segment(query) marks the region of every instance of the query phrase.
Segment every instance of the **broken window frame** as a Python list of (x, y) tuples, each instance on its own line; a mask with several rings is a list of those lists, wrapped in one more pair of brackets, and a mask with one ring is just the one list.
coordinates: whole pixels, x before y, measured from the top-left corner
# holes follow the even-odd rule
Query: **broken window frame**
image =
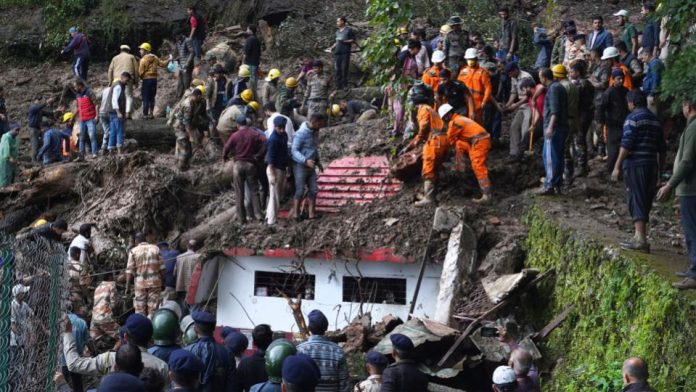
[[(378, 304), (403, 305), (408, 305), (407, 290), (407, 279), (403, 278), (375, 277), (364, 277), (344, 276), (342, 282), (342, 302)], [(386, 291), (391, 288), (394, 295), (393, 301), (389, 299)]]

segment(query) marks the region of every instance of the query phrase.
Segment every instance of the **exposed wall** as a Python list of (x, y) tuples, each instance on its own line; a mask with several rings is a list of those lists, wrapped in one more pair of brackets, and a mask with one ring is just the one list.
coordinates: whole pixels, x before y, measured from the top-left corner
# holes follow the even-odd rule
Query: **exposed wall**
[(657, 272), (655, 258), (622, 253), (607, 249), (601, 241), (572, 231), (538, 209), (532, 209), (527, 218), (529, 233), (527, 241), (528, 266), (543, 269), (556, 268), (556, 276), (541, 284), (537, 303), (532, 304), (525, 310), (528, 317), (535, 318), (539, 328), (563, 310), (572, 305), (576, 306), (566, 321), (551, 336), (543, 351), (547, 361), (555, 361), (552, 377), (544, 380), (544, 391), (619, 391), (621, 387), (621, 368), (623, 360), (632, 356), (640, 356), (646, 359), (650, 368), (650, 380), (657, 391), (694, 391), (693, 380), (696, 376), (696, 368), (693, 364), (696, 352), (696, 316), (692, 308), (693, 296), (689, 293), (681, 293), (671, 288), (665, 273)]

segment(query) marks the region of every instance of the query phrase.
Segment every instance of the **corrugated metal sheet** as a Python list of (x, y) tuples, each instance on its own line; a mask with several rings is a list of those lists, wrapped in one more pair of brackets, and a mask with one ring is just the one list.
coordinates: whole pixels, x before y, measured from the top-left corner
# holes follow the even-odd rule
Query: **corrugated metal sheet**
[(317, 210), (327, 212), (337, 212), (340, 207), (353, 204), (358, 205), (370, 204), (375, 199), (393, 196), (401, 190), (403, 183), (389, 176), (389, 163), (386, 157), (378, 156), (370, 157), (349, 157), (336, 160), (331, 163), (318, 178)]

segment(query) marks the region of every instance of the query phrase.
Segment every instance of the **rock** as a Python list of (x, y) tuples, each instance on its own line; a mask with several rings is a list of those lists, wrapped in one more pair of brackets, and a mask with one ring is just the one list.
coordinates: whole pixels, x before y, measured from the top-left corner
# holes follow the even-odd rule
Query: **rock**
[(403, 324), (403, 320), (393, 315), (389, 314), (384, 316), (382, 320), (374, 325), (371, 332), (368, 337), (368, 341), (370, 345), (375, 345), (381, 341), (383, 337), (390, 333), (392, 331), (399, 325)]
[(346, 342), (343, 346), (343, 349), (346, 354), (364, 352), (367, 348), (369, 327), (371, 323), (371, 317), (369, 313), (363, 316), (362, 318), (354, 320), (350, 325), (345, 328)]
[(479, 276), (512, 274), (520, 271), (523, 266), (525, 254), (522, 245), (522, 236), (508, 236), (502, 240), (490, 250), (481, 264), (478, 270)]
[(438, 231), (450, 231), (464, 218), (464, 214), (462, 210), (457, 210), (449, 208), (442, 207), (438, 207), (435, 212), (434, 220), (433, 224), (433, 228)]

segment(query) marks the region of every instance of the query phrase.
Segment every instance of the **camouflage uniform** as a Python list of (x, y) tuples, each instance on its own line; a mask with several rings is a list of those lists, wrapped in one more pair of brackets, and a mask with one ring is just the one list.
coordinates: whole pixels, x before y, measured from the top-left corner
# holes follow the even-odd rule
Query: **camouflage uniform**
[(301, 105), (297, 100), (295, 96), (295, 89), (291, 89), (286, 87), (285, 85), (281, 85), (275, 102), (277, 111), (283, 115), (289, 118), (294, 118), (294, 109), (300, 107)]
[(321, 75), (313, 73), (308, 76), (307, 89), (305, 96), (305, 102), (307, 105), (307, 116), (310, 117), (315, 113), (320, 113), (326, 115), (326, 111), (328, 107), (328, 103), (330, 83), (330, 77), (324, 73)]
[(380, 392), (382, 385), (382, 375), (371, 375), (365, 380), (356, 385), (353, 392)]
[[(190, 160), (192, 156), (192, 144), (186, 129), (188, 125), (194, 130), (206, 130), (208, 127), (208, 117), (207, 117), (205, 100), (202, 99), (197, 102), (193, 102), (193, 95), (185, 96), (177, 103), (172, 112), (172, 116), (170, 122), (174, 129), (176, 137), (175, 156), (177, 160), (177, 166), (179, 170), (184, 171), (190, 167)], [(200, 143), (200, 134), (196, 134), (193, 141), (196, 148)]]
[(69, 297), (72, 304), (73, 313), (74, 313), (84, 318), (88, 314), (87, 299), (84, 295), (84, 289), (88, 289), (92, 283), (92, 278), (90, 275), (91, 272), (88, 265), (83, 263), (80, 261), (68, 260), (67, 266), (69, 285)]
[(469, 33), (463, 30), (458, 32), (452, 31), (447, 34), (444, 41), (444, 50), (446, 57), (446, 67), (451, 70), (454, 78), (458, 75), (460, 68), (461, 61), (466, 49), (469, 48)]
[(135, 312), (151, 317), (159, 305), (162, 286), (162, 272), (165, 268), (164, 262), (159, 253), (159, 248), (155, 245), (146, 243), (142, 243), (130, 250), (126, 271), (126, 274), (135, 276), (134, 291), (134, 304)]
[(104, 336), (109, 336), (115, 340), (118, 335), (118, 331), (119, 327), (113, 314), (113, 308), (117, 300), (116, 282), (112, 281), (102, 281), (95, 290), (94, 297), (94, 305), (92, 311), (92, 317), (90, 329), (90, 334), (93, 340), (97, 340)]

